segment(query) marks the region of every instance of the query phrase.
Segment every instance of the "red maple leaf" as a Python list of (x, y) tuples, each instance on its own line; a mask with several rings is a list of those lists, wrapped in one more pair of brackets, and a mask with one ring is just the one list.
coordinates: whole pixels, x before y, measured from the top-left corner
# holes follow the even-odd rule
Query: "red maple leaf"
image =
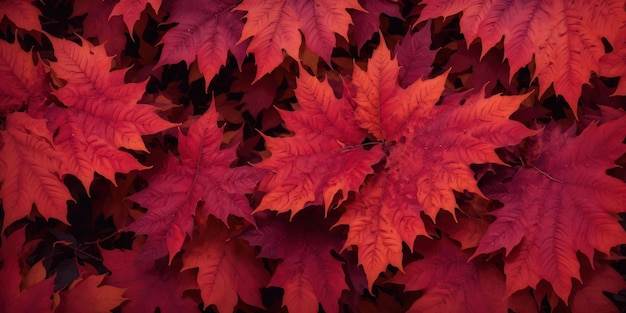
[(269, 209), (279, 212), (291, 212), (295, 214), (308, 205), (325, 205), (327, 212), (337, 192), (342, 192), (341, 202), (347, 198), (350, 191), (357, 191), (367, 174), (373, 173), (371, 166), (379, 161), (384, 155), (379, 145), (367, 151), (361, 145), (367, 133), (355, 124), (353, 108), (345, 96), (337, 100), (328, 82), (321, 82), (301, 69), (301, 75), (297, 82), (298, 86), (295, 92), (299, 107), (295, 112), (279, 111), (287, 128), (296, 134), (291, 137), (276, 138), (265, 136), (266, 146), (271, 153), (270, 157), (254, 165), (274, 172), (261, 183), (260, 189), (268, 191), (255, 211)]
[(352, 21), (347, 9), (363, 10), (357, 0), (245, 0), (234, 9), (248, 12), (245, 16), (246, 20), (242, 33), (241, 40), (253, 37), (247, 50), (248, 53), (254, 53), (257, 66), (256, 81), (283, 62), (283, 49), (290, 57), (298, 59), (303, 34), (307, 48), (320, 56), (330, 65), (330, 57), (336, 41), (335, 33), (347, 39), (348, 28)]
[(388, 181), (385, 173), (379, 173), (367, 180), (360, 191), (361, 196), (357, 200), (346, 205), (347, 210), (341, 217), (337, 224), (349, 225), (348, 237), (344, 245), (344, 249), (353, 245), (358, 246), (358, 259), (364, 270), (367, 278), (367, 285), (370, 292), (379, 273), (385, 270), (388, 264), (394, 265), (402, 270), (402, 241), (412, 244), (418, 234), (429, 236), (420, 216), (419, 211), (407, 209), (407, 205), (399, 206), (390, 206), (389, 203), (400, 204), (400, 197)]
[(592, 71), (597, 73), (599, 60), (605, 53), (603, 39), (615, 44), (619, 28), (626, 22), (626, 13), (623, 0), (599, 1), (576, 0), (572, 1), (561, 1), (525, 0), (507, 1), (503, 0), (486, 2), (467, 0), (440, 1), (426, 0), (419, 21), (442, 16), (446, 17), (462, 11), (460, 27), (469, 45), (480, 36), (483, 56), (504, 37), (504, 57), (508, 59), (511, 68), (510, 77), (519, 69), (530, 63), (534, 56), (536, 68), (533, 75), (539, 79), (540, 96), (554, 83), (555, 92), (563, 96), (572, 109), (574, 115), (578, 116), (578, 100), (581, 94), (581, 86), (588, 82)]
[(398, 63), (400, 67), (399, 76), (399, 84), (402, 88), (406, 88), (419, 78), (427, 78), (432, 69), (432, 65), (438, 50), (430, 50), (431, 36), (431, 24), (429, 21), (422, 29), (414, 33), (409, 30), (400, 43), (399, 42), (394, 51), (397, 56)]
[(46, 219), (54, 218), (68, 224), (66, 217), (67, 211), (66, 201), (73, 199), (62, 180), (68, 169), (64, 165), (65, 155), (57, 149), (53, 143), (52, 134), (47, 128), (45, 119), (35, 119), (23, 112), (13, 112), (6, 117), (6, 130), (0, 132), (3, 145), (0, 151), (0, 179), (3, 183), (0, 188), (0, 198), (3, 202), (4, 216), (3, 231), (14, 222), (30, 214), (34, 202), (39, 213)]
[(0, 85), (0, 115), (19, 108), (25, 105), (29, 105), (34, 108), (40, 107), (46, 99), (46, 93), (49, 89), (45, 77), (44, 67), (40, 61), (36, 67), (33, 63), (32, 53), (26, 52), (21, 49), (19, 43), (15, 42), (12, 45), (4, 41), (0, 41), (0, 79), (4, 83)]
[(282, 259), (271, 279), (269, 286), (284, 288), (283, 304), (291, 312), (317, 313), (320, 302), (325, 312), (339, 312), (338, 302), (343, 290), (348, 289), (340, 261), (332, 257), (331, 250), (338, 251), (341, 246), (341, 234), (336, 231), (328, 231), (331, 225), (330, 220), (324, 218), (320, 211), (310, 208), (293, 217), (290, 223), (286, 215), (274, 216), (267, 212), (257, 215), (258, 229), (252, 229), (239, 237), (248, 241), (253, 245), (261, 246), (259, 257)]
[(100, 249), (105, 266), (112, 274), (104, 279), (104, 284), (126, 289), (124, 296), (130, 300), (122, 304), (123, 312), (153, 313), (157, 307), (163, 312), (192, 312), (198, 310), (198, 302), (194, 298), (184, 294), (185, 291), (198, 288), (193, 271), (186, 271), (180, 272), (180, 265), (173, 264), (169, 266), (162, 260), (155, 262), (135, 262), (141, 248), (141, 244), (136, 239), (133, 243), (133, 249), (124, 251)]
[[(83, 25), (85, 25), (82, 37), (90, 39), (95, 38), (98, 43), (105, 46), (108, 55), (121, 56), (126, 44), (126, 37), (124, 34), (124, 19), (120, 16), (111, 16), (111, 12), (119, 0), (101, 0), (99, 1), (75, 1), (73, 8), (73, 16), (79, 16), (86, 15)], [(132, 33), (132, 28), (128, 31)]]
[(416, 235), (428, 236), (421, 218), (422, 211), (434, 221), (440, 209), (453, 213), (457, 206), (454, 191), (468, 191), (482, 196), (469, 164), (502, 163), (493, 149), (519, 143), (521, 139), (536, 133), (517, 122), (508, 119), (526, 96), (505, 96), (497, 95), (484, 99), (484, 89), (474, 94), (457, 94), (444, 98), (441, 105), (435, 106), (443, 92), (446, 74), (427, 80), (419, 79), (405, 89), (401, 88), (398, 83), (399, 68), (396, 60), (390, 59), (390, 52), (382, 42), (369, 61), (367, 72), (355, 66), (353, 81), (355, 89), (356, 117), (362, 127), (367, 129), (386, 145), (389, 151), (384, 169), (366, 183), (356, 200), (346, 205), (347, 210), (338, 223), (351, 226), (345, 246), (358, 245), (359, 259), (367, 274), (370, 290), (376, 277), (390, 264), (402, 269), (402, 241), (412, 246)]
[(10, 20), (18, 27), (28, 31), (34, 30), (41, 31), (41, 24), (38, 17), (41, 13), (38, 8), (33, 5), (31, 0), (5, 0), (0, 2), (0, 20), (5, 16)]
[(379, 31), (380, 27), (380, 18), (381, 14), (399, 19), (403, 19), (400, 8), (400, 4), (396, 1), (392, 0), (360, 0), (359, 2), (364, 10), (364, 11), (355, 10), (351, 12), (353, 27), (350, 28), (359, 50), (363, 47), (366, 42), (371, 38), (373, 34)]
[(22, 281), (20, 260), (26, 257), (25, 252), (23, 247), (25, 242), (25, 228), (21, 228), (14, 232), (7, 238), (3, 238), (0, 248), (0, 284), (3, 288), (0, 292), (0, 312), (47, 312), (52, 313), (52, 303), (51, 298), (53, 293), (54, 279), (52, 278), (37, 282), (26, 288), (21, 288)]
[(125, 229), (140, 234), (148, 234), (148, 240), (139, 260), (153, 260), (169, 253), (171, 260), (181, 248), (186, 236), (191, 235), (193, 228), (193, 217), (201, 200), (198, 213), (204, 216), (213, 215), (226, 223), (229, 215), (239, 216), (254, 224), (246, 193), (251, 193), (266, 171), (248, 166), (231, 167), (236, 160), (236, 146), (220, 149), (222, 142), (222, 129), (217, 127), (218, 114), (213, 103), (208, 111), (192, 124), (186, 137), (179, 131), (179, 143), (180, 161), (174, 156), (168, 157), (164, 168), (149, 181), (149, 187), (130, 196), (129, 199), (149, 209), (147, 213)]
[(59, 306), (55, 308), (55, 313), (61, 313), (65, 312), (70, 313), (80, 312), (107, 313), (116, 308), (126, 300), (123, 296), (125, 289), (115, 287), (101, 284), (106, 275), (91, 275), (84, 278), (80, 278), (74, 281), (67, 290), (61, 291), (59, 296), (60, 298)]
[(404, 273), (399, 273), (387, 282), (405, 285), (405, 291), (420, 290), (424, 293), (411, 306), (407, 312), (422, 312), (426, 313), (443, 312), (455, 313), (468, 312), (506, 312), (510, 306), (519, 306), (520, 302), (526, 303), (526, 312), (531, 312), (535, 304), (532, 298), (521, 293), (512, 299), (505, 296), (505, 278), (493, 261), (489, 262), (477, 259), (467, 262), (471, 254), (462, 252), (461, 248), (445, 237), (440, 240), (433, 240), (422, 238), (415, 243), (416, 250), (424, 258), (408, 264), (404, 269)]
[(234, 0), (207, 1), (184, 0), (167, 3), (168, 7), (163, 8), (171, 13), (168, 21), (179, 23), (166, 33), (161, 41), (164, 47), (156, 67), (168, 64), (174, 64), (184, 60), (189, 67), (196, 58), (200, 72), (204, 75), (206, 88), (222, 66), (226, 63), (229, 51), (233, 54), (239, 63), (243, 62), (245, 55), (246, 43), (237, 43), (242, 33), (243, 25), (242, 18), (244, 13), (231, 11), (238, 1)]
[(254, 117), (258, 117), (261, 112), (270, 108), (275, 102), (278, 96), (277, 91), (287, 76), (291, 75), (286, 69), (279, 67), (272, 75), (268, 75), (255, 82), (254, 81), (255, 76), (253, 63), (244, 63), (241, 72), (234, 73), (235, 79), (230, 90), (231, 93), (243, 93), (242, 98), (236, 105), (243, 103), (240, 111), (248, 111)]
[(256, 258), (255, 249), (240, 239), (232, 239), (226, 226), (216, 218), (210, 217), (207, 222), (199, 222), (197, 218), (199, 233), (185, 247), (185, 252), (183, 256), (183, 270), (198, 267), (197, 282), (200, 289), (205, 309), (210, 305), (214, 304), (220, 312), (233, 312), (238, 300), (238, 294), (244, 302), (257, 307), (262, 307), (260, 289), (266, 287), (269, 280), (269, 274), (260, 260)]
[(485, 86), (487, 94), (492, 94), (499, 82), (505, 89), (514, 95), (517, 91), (515, 82), (509, 82), (509, 69), (507, 60), (503, 60), (503, 49), (491, 49), (486, 53), (481, 54), (481, 49), (480, 44), (476, 43), (471, 44), (468, 48), (464, 40), (460, 40), (457, 45), (458, 49), (449, 59), (445, 67), (451, 67), (451, 73), (458, 73), (470, 71), (472, 74), (463, 82), (463, 86), (468, 89), (478, 89)]
[(502, 248), (506, 249), (505, 268), (507, 279), (507, 295), (530, 286), (534, 288), (542, 278), (550, 283), (558, 296), (566, 302), (569, 297), (573, 278), (581, 279), (576, 252), (580, 251), (590, 259), (594, 261), (594, 249), (607, 254), (613, 246), (626, 243), (626, 233), (612, 214), (624, 211), (622, 204), (626, 202), (626, 183), (605, 173), (609, 169), (615, 167), (615, 160), (626, 153), (626, 145), (621, 143), (626, 135), (626, 116), (599, 126), (595, 123), (590, 124), (579, 136), (575, 136), (575, 126), (563, 133), (555, 124), (549, 125), (542, 135), (537, 136), (534, 147), (528, 150), (525, 164), (500, 191), (488, 194), (504, 203), (504, 207), (493, 212), (497, 220), (490, 225), (475, 254), (490, 253)]
[(436, 223), (436, 227), (444, 233), (449, 235), (450, 238), (460, 243), (463, 250), (476, 247), (479, 245), (481, 239), (490, 223), (493, 218), (489, 217), (486, 205), (492, 202), (475, 196), (472, 200), (464, 202), (460, 206), (458, 210), (464, 214), (458, 214), (454, 216), (448, 212), (439, 214)]
[(618, 91), (607, 86), (600, 77), (595, 77), (591, 80), (595, 83), (594, 87), (586, 88), (580, 101), (583, 106), (584, 115), (582, 115), (579, 121), (580, 125), (586, 126), (593, 122), (599, 122), (601, 123), (616, 119), (626, 114), (623, 98), (610, 94)]
[(615, 305), (604, 293), (606, 292), (617, 293), (622, 290), (626, 290), (626, 282), (622, 276), (609, 265), (596, 262), (593, 268), (587, 263), (581, 269), (582, 284), (576, 284), (572, 289), (572, 293), (570, 299), (570, 306), (573, 313), (601, 312), (612, 313), (618, 313), (619, 311)]
[(158, 13), (161, 5), (162, 0), (122, 0), (115, 4), (109, 17), (110, 18), (118, 15), (122, 15), (125, 24), (129, 32), (132, 36), (133, 28), (134, 24), (140, 19), (141, 14), (144, 10), (148, 4)]
[(147, 151), (141, 136), (158, 132), (169, 128), (175, 125), (160, 118), (155, 112), (156, 108), (150, 105), (137, 104), (145, 91), (147, 80), (141, 83), (124, 83), (124, 76), (127, 70), (110, 71), (112, 58), (107, 56), (103, 46), (94, 46), (86, 40), (82, 40), (82, 46), (68, 40), (50, 37), (58, 61), (51, 63), (50, 68), (67, 83), (53, 93), (67, 108), (53, 106), (48, 109), (46, 116), (49, 120), (49, 128), (58, 132), (54, 138), (54, 143), (57, 148), (65, 153), (65, 167), (81, 181), (88, 191), (96, 171), (114, 183), (115, 172), (126, 173), (133, 170), (146, 168), (128, 153), (118, 150), (122, 148), (143, 151)]
[(107, 181), (97, 181), (92, 184), (91, 191), (91, 197), (93, 205), (93, 212), (96, 214), (102, 214), (106, 220), (110, 217), (119, 230), (127, 226), (135, 220), (136, 215), (141, 215), (142, 211), (134, 210), (135, 204), (126, 197), (136, 191), (135, 180), (138, 176), (132, 173), (124, 176), (118, 176), (116, 180), (116, 186)]
[[(617, 313), (619, 310), (616, 304), (619, 306), (619, 292), (626, 290), (626, 282), (619, 272), (614, 269), (601, 258), (595, 261), (593, 267), (587, 260), (583, 261), (579, 256), (581, 263), (581, 273), (582, 281), (573, 281), (572, 288), (569, 298), (569, 306), (557, 296), (549, 283), (541, 281), (533, 291), (537, 304), (541, 305), (547, 303), (551, 307), (553, 312), (561, 312), (584, 313), (596, 311), (597, 312)], [(618, 295), (611, 296), (610, 293)]]
[[(624, 281), (620, 261), (626, 241), (623, 218), (626, 195), (626, 106), (622, 94), (626, 94), (626, 9), (624, 0), (451, 0), (447, 1), (373, 0), (131, 0), (69, 1), (0, 0), (0, 214), (3, 233), (14, 233), (0, 239), (0, 312), (162, 312), (177, 311), (404, 312), (575, 312), (619, 312)], [(108, 247), (129, 247), (128, 230), (137, 234), (133, 251), (88, 251), (96, 235)], [(541, 132), (524, 127), (554, 118)], [(562, 95), (576, 114), (563, 109), (553, 94)], [(523, 94), (538, 87), (543, 96)], [(447, 21), (429, 17), (456, 14)], [(196, 89), (200, 77), (205, 77), (205, 88)], [(47, 221), (24, 221), (42, 215)], [(170, 122), (184, 122), (178, 130)]]

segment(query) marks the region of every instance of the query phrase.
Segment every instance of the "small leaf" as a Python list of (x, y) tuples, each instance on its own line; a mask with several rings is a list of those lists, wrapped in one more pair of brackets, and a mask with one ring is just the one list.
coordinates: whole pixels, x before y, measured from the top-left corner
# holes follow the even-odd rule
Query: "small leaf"
[(335, 33), (347, 39), (348, 28), (352, 21), (347, 9), (365, 10), (359, 5), (358, 0), (307, 0), (303, 1), (295, 0), (245, 0), (235, 8), (241, 11), (247, 11), (246, 20), (241, 37), (241, 41), (253, 37), (246, 52), (253, 53), (258, 67), (255, 82), (264, 75), (270, 72), (282, 62), (284, 57), (283, 50), (293, 58), (298, 58), (302, 39), (300, 30), (304, 36), (306, 46), (325, 60), (330, 65), (331, 54), (335, 44)]
[(108, 313), (126, 300), (123, 296), (125, 289), (115, 287), (101, 284), (106, 275), (92, 275), (85, 278), (80, 278), (71, 285), (69, 289), (60, 292), (60, 305), (56, 308), (55, 313), (91, 313)]

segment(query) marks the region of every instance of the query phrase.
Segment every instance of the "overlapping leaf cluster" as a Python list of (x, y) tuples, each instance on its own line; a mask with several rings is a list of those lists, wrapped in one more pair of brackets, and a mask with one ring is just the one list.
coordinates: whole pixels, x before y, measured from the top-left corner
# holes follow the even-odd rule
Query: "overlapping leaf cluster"
[(548, 1), (246, 0), (194, 1), (180, 0), (28, 1), (0, 1), (0, 115), (0, 190), (2, 225), (0, 252), (1, 312), (181, 312), (207, 311), (373, 312), (384, 311), (433, 312), (618, 312), (623, 305), (626, 233), (622, 219), (626, 211), (626, 93), (626, 10), (624, 1)]

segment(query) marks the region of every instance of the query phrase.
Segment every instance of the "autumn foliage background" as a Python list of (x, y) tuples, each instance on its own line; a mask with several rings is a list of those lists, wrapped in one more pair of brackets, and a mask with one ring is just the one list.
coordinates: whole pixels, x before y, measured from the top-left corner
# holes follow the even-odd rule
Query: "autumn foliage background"
[(626, 2), (610, 0), (452, 1), (336, 0), (148, 0), (56, 1), (0, 0), (0, 189), (2, 228), (0, 255), (0, 312), (319, 312), (626, 312), (626, 235), (623, 219), (626, 211)]

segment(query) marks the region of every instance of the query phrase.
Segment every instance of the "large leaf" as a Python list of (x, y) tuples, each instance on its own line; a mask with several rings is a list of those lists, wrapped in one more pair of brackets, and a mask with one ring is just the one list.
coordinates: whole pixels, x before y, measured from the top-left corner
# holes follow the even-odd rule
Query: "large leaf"
[(441, 16), (446, 17), (463, 11), (460, 26), (469, 46), (477, 37), (481, 38), (483, 56), (504, 37), (504, 57), (508, 59), (511, 68), (510, 77), (519, 69), (529, 63), (534, 58), (536, 67), (533, 75), (539, 79), (540, 94), (543, 94), (553, 83), (555, 92), (563, 96), (572, 109), (574, 116), (578, 115), (578, 100), (581, 94), (582, 85), (588, 82), (592, 72), (598, 72), (600, 59), (605, 53), (603, 38), (610, 43), (616, 43), (618, 31), (626, 20), (625, 4), (623, 0), (577, 0), (573, 1), (557, 0), (552, 1), (538, 0), (517, 0), (513, 1), (503, 0), (489, 1), (467, 0), (437, 1), (425, 0), (426, 7), (421, 12), (420, 21)]
[(470, 95), (458, 94), (446, 97), (441, 105), (435, 106), (443, 91), (446, 74), (427, 80), (419, 79), (403, 90), (398, 83), (399, 68), (396, 60), (390, 59), (390, 52), (383, 43), (375, 51), (369, 62), (367, 71), (355, 68), (353, 82), (355, 89), (356, 117), (362, 126), (388, 145), (388, 155), (384, 169), (376, 174), (378, 178), (372, 179), (361, 191), (362, 196), (346, 206), (347, 210), (338, 223), (351, 226), (345, 246), (356, 245), (359, 249), (359, 261), (364, 267), (371, 288), (373, 281), (389, 263), (401, 268), (401, 253), (403, 241), (412, 246), (416, 235), (428, 235), (420, 216), (422, 212), (434, 220), (441, 209), (454, 213), (457, 206), (454, 191), (468, 191), (482, 196), (469, 164), (502, 163), (493, 149), (519, 143), (521, 139), (536, 133), (517, 122), (508, 119), (526, 96), (504, 96), (498, 95), (485, 99), (483, 90)]
[(127, 70), (110, 71), (112, 58), (107, 56), (103, 46), (94, 46), (86, 40), (82, 40), (82, 46), (68, 40), (50, 37), (57, 60), (49, 65), (58, 77), (66, 81), (65, 85), (52, 93), (67, 107), (51, 107), (45, 116), (50, 120), (49, 129), (59, 132), (54, 137), (55, 146), (65, 153), (65, 164), (70, 173), (79, 178), (88, 191), (96, 171), (112, 182), (116, 172), (128, 173), (128, 171), (146, 168), (129, 154), (118, 149), (122, 148), (143, 151), (147, 151), (141, 136), (158, 132), (169, 128), (175, 125), (162, 119), (155, 113), (156, 107), (136, 103), (142, 98), (147, 81), (140, 83), (124, 83), (124, 76)]
[(193, 228), (193, 217), (199, 202), (204, 201), (199, 212), (206, 216), (210, 214), (226, 223), (229, 215), (239, 216), (252, 223), (251, 209), (245, 194), (251, 193), (266, 171), (248, 166), (232, 167), (237, 158), (234, 146), (222, 150), (222, 129), (217, 126), (217, 113), (213, 104), (210, 109), (191, 125), (187, 137), (179, 132), (179, 143), (180, 161), (171, 155), (167, 158), (165, 167), (149, 181), (149, 187), (130, 196), (129, 199), (147, 207), (149, 211), (126, 229), (141, 234), (148, 234), (148, 240), (141, 253), (140, 260), (153, 260), (169, 253), (171, 260), (181, 248), (187, 234), (191, 235)]
[(542, 278), (550, 283), (558, 296), (566, 302), (569, 297), (573, 278), (581, 280), (576, 253), (580, 250), (590, 261), (594, 259), (595, 250), (609, 255), (611, 247), (626, 243), (626, 233), (613, 214), (625, 211), (623, 205), (626, 201), (626, 183), (605, 173), (609, 169), (615, 167), (614, 161), (626, 152), (626, 146), (622, 143), (626, 135), (626, 116), (599, 126), (593, 122), (579, 136), (575, 136), (575, 126), (563, 133), (555, 124), (551, 124), (536, 140), (534, 147), (529, 149), (525, 165), (497, 192), (489, 194), (504, 203), (504, 207), (493, 212), (497, 219), (488, 228), (475, 254), (490, 253), (505, 247), (505, 272), (507, 276), (507, 295), (528, 286), (535, 287)]

